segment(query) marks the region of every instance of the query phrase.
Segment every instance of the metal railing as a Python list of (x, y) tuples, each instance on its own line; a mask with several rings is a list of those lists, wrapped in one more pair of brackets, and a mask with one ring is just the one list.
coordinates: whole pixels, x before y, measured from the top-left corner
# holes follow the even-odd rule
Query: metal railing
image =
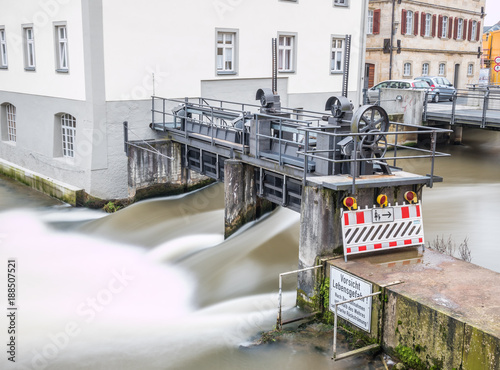
[[(500, 86), (491, 86), (471, 85), (470, 89), (458, 89), (454, 95), (450, 98), (452, 105), (440, 105), (432, 108), (432, 113), (429, 108), (428, 96), (434, 93), (427, 91), (424, 103), (423, 121), (427, 121), (434, 111), (438, 108), (440, 113), (449, 111), (449, 123), (452, 125), (456, 124), (458, 117), (463, 121), (467, 121), (471, 124), (479, 124), (480, 128), (484, 128), (489, 125), (494, 125), (500, 128), (498, 121), (500, 121), (500, 113), (494, 118), (495, 112), (500, 112)], [(473, 114), (476, 111), (481, 114)], [(460, 114), (461, 110), (464, 113)], [(496, 122), (493, 121), (496, 117)]]
[[(323, 264), (310, 267), (306, 268), (287, 272), (279, 274), (279, 283), (278, 306), (278, 313), (277, 322), (276, 326), (277, 330), (281, 330), (284, 323), (282, 319), (282, 280), (283, 276), (298, 274), (298, 273), (323, 268)], [(286, 323), (290, 323), (298, 321), (311, 316), (315, 314), (315, 313), (308, 315), (304, 317), (304, 316), (298, 318), (287, 320)]]
[[(355, 153), (353, 158), (340, 159), (328, 158), (329, 155), (334, 156), (337, 149), (329, 150), (310, 150), (306, 147), (305, 151), (300, 151), (297, 153), (304, 155), (304, 169), (306, 169), (309, 160), (320, 160), (330, 162), (334, 164), (341, 163), (349, 163), (351, 166), (351, 173), (356, 174), (361, 162), (364, 162), (386, 165), (386, 161), (393, 160), (393, 167), (397, 167), (397, 161), (424, 158), (431, 158), (429, 181), (429, 186), (432, 187), (434, 180), (434, 159), (437, 157), (447, 157), (451, 154), (436, 151), (437, 134), (446, 134), (452, 132), (451, 130), (439, 128), (434, 128), (416, 125), (393, 122), (390, 122), (389, 130), (392, 125), (395, 131), (377, 132), (377, 135), (383, 135), (387, 137), (394, 136), (394, 142), (386, 144), (394, 151), (392, 156), (385, 156), (382, 158), (364, 158), (356, 156), (358, 146), (361, 142), (363, 137), (371, 135), (370, 132), (362, 133), (341, 133), (321, 132), (321, 135), (326, 135), (334, 137), (337, 142), (347, 137), (353, 137), (353, 153)], [(426, 135), (430, 135), (430, 149), (426, 149), (401, 145), (398, 141), (399, 135), (410, 135)], [(412, 155), (398, 156), (398, 149), (403, 149), (423, 154), (417, 155)], [(318, 135), (322, 128), (309, 128), (306, 132), (306, 136), (313, 134)], [(351, 175), (352, 179), (352, 193), (355, 193), (356, 179), (356, 175)], [(307, 174), (306, 171), (304, 171), (304, 182)], [(408, 128), (411, 130), (404, 130)]]

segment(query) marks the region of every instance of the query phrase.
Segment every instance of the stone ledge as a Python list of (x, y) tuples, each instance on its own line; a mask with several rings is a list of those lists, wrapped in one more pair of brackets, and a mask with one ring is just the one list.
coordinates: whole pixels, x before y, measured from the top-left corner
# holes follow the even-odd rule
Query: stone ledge
[(10, 162), (0, 159), (0, 173), (4, 175), (20, 182), (52, 197), (60, 200), (73, 206), (81, 205), (83, 202), (85, 191), (82, 189), (76, 187), (51, 178), (35, 172), (21, 167)]

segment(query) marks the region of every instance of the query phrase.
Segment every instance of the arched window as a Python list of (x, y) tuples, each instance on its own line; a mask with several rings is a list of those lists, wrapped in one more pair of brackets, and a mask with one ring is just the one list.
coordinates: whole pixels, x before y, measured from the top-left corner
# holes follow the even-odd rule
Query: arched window
[(72, 158), (75, 156), (75, 148), (76, 126), (76, 119), (71, 115), (66, 113), (61, 115), (61, 123), (62, 145), (62, 156)]

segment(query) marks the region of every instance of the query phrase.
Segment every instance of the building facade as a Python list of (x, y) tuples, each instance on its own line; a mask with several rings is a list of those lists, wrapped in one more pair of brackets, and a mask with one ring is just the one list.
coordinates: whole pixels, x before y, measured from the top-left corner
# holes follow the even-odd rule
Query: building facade
[(370, 87), (379, 82), (389, 79), (411, 79), (421, 76), (444, 76), (458, 88), (464, 88), (469, 84), (478, 82), (480, 65), (482, 26), (484, 15), (485, 0), (442, 0), (438, 2), (430, 0), (369, 0), (368, 30), (365, 75), (366, 87)]
[(493, 29), (493, 30), (490, 29), (484, 33), (482, 37), (482, 45), (483, 49), (482, 62), (482, 68), (489, 69), (489, 74), (487, 78), (486, 84), (496, 85), (500, 85), (500, 30)]
[(328, 96), (341, 94), (346, 50), (344, 46), (345, 35), (351, 35), (349, 96), (356, 105), (361, 100), (366, 33), (367, 0), (294, 1), (288, 0), (141, 1), (123, 0), (0, 0), (0, 108), (0, 159), (18, 167), (34, 171), (48, 178), (83, 189), (90, 195), (106, 199), (127, 197), (127, 159), (123, 149), (123, 121), (129, 121), (130, 140), (155, 138), (155, 133), (147, 127), (151, 121), (151, 95), (173, 98), (197, 96), (250, 103), (255, 103), (255, 94), (258, 88), (271, 87), (272, 57), (271, 38), (278, 39), (278, 88), (283, 106), (322, 111)]

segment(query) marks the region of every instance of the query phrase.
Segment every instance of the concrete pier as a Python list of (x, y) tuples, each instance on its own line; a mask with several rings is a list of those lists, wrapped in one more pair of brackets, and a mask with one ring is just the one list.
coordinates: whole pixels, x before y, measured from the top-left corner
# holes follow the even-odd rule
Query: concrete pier
[(273, 207), (272, 203), (262, 198), (258, 197), (255, 181), (255, 168), (238, 160), (226, 160), (224, 164), (225, 213), (225, 238), (227, 238), (247, 223), (255, 220), (262, 215), (270, 211)]
[(399, 280), (405, 282), (386, 288), (383, 308), (374, 304), (373, 310), (382, 310), (383, 324), (372, 335), (379, 338), (385, 351), (398, 357), (406, 357), (412, 361), (414, 368), (463, 369), (500, 369), (500, 274), (484, 268), (429, 250), (413, 249), (401, 250), (386, 254), (353, 258), (347, 262), (342, 259), (331, 260), (327, 263), (374, 284), (373, 292), (380, 290), (380, 286)]

